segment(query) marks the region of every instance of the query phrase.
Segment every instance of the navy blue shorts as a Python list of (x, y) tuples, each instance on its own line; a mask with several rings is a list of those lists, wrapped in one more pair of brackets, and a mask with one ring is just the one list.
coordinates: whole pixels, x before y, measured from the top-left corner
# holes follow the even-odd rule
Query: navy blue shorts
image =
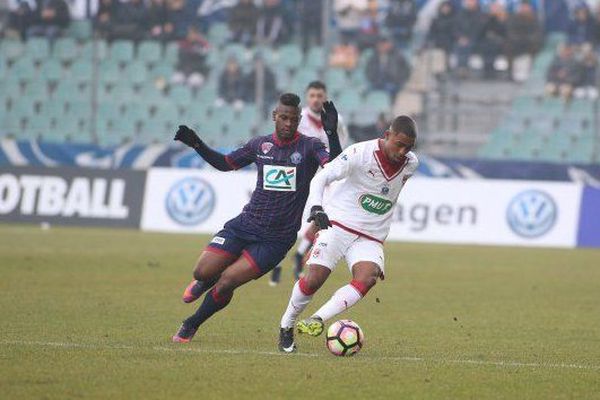
[(296, 237), (290, 238), (285, 238), (281, 240), (265, 239), (251, 233), (249, 233), (238, 228), (236, 218), (225, 224), (224, 228), (216, 234), (208, 245), (205, 251), (211, 251), (216, 253), (229, 255), (236, 259), (242, 256), (249, 262), (251, 266), (258, 274), (257, 278), (269, 272), (283, 260), (296, 241)]

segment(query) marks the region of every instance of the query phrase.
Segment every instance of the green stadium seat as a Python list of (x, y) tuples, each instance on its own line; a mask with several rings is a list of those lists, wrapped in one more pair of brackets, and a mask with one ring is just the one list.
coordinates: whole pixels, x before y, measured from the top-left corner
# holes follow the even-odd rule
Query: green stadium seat
[(85, 86), (81, 87), (77, 82), (68, 80), (64, 80), (59, 82), (52, 95), (52, 99), (59, 101), (66, 102), (91, 102), (91, 91), (89, 86)]
[(85, 121), (91, 119), (92, 113), (92, 105), (90, 101), (85, 102), (79, 101), (73, 102), (67, 102), (65, 103), (67, 110), (67, 120)]
[(86, 41), (81, 49), (79, 60), (86, 60), (92, 62), (95, 60), (102, 61), (109, 57), (108, 56), (109, 48), (107, 42), (103, 40), (94, 39), (92, 40)]
[(80, 40), (84, 40), (92, 38), (93, 29), (92, 31), (92, 20), (84, 20), (86, 19), (80, 20), (76, 19), (72, 20), (67, 30), (66, 35), (73, 38)]
[(278, 53), (278, 62), (284, 66), (290, 68), (301, 68), (303, 60), (303, 54), (301, 48), (297, 45), (293, 44), (289, 44), (280, 47)]
[(68, 78), (73, 80), (77, 83), (88, 83), (92, 80), (94, 72), (93, 69), (93, 63), (89, 60), (83, 59), (79, 59), (73, 63), (68, 73)]
[(125, 108), (125, 114), (128, 118), (133, 120), (137, 122), (142, 122), (150, 117), (150, 113), (147, 106), (145, 104), (137, 103), (138, 102), (129, 104)]
[(176, 105), (180, 107), (185, 107), (189, 104), (194, 101), (193, 91), (188, 87), (184, 85), (177, 85), (175, 86), (171, 86), (168, 97), (171, 102)]
[(61, 64), (58, 60), (52, 59), (48, 59), (40, 65), (39, 76), (40, 76), (51, 82), (57, 82), (63, 78), (64, 73), (63, 68)]
[(25, 51), (28, 57), (33, 60), (37, 62), (42, 61), (50, 57), (50, 43), (48, 39), (44, 38), (31, 38), (27, 40), (25, 47)]
[(153, 67), (149, 72), (149, 77), (154, 80), (159, 79), (163, 79), (170, 80), (175, 71), (175, 69), (173, 65), (167, 62), (160, 62)]
[(152, 83), (141, 86), (137, 94), (140, 102), (144, 103), (148, 105), (156, 106), (164, 101), (165, 97), (161, 91), (152, 84)]
[(104, 60), (100, 65), (98, 69), (99, 80), (102, 84), (107, 85), (115, 85), (122, 77), (120, 68), (118, 64), (112, 60)]
[(125, 81), (129, 84), (138, 86), (144, 84), (148, 78), (148, 72), (145, 64), (141, 60), (136, 60), (126, 65), (124, 73)]
[(134, 44), (132, 41), (124, 40), (117, 40), (110, 45), (109, 55), (110, 59), (115, 62), (120, 63), (127, 63), (134, 59)]
[(25, 88), (24, 95), (29, 101), (34, 102), (45, 102), (49, 98), (48, 91), (47, 81), (41, 78), (35, 80), (31, 80), (27, 82)]
[(44, 115), (48, 118), (54, 120), (62, 119), (66, 116), (66, 112), (65, 103), (61, 102), (53, 101), (48, 101), (41, 104), (40, 107), (40, 114)]
[(326, 71), (324, 75), (324, 80), (328, 86), (328, 90), (332, 92), (336, 92), (350, 86), (350, 81), (345, 71), (340, 69), (332, 68)]
[(179, 46), (177, 42), (168, 42), (165, 48), (164, 59), (162, 60), (170, 65), (174, 65), (177, 63), (178, 59), (179, 50)]
[(148, 41), (143, 41), (139, 44), (137, 52), (137, 59), (147, 64), (154, 64), (158, 62), (162, 59), (162, 50), (160, 44), (155, 41), (146, 40)]
[(32, 60), (27, 57), (23, 57), (14, 63), (9, 72), (12, 78), (14, 78), (21, 82), (27, 81), (33, 79), (37, 75), (37, 71), (34, 64)]
[(253, 105), (247, 104), (243, 109), (235, 113), (234, 123), (235, 123), (237, 127), (241, 127), (247, 136), (249, 136), (249, 132), (258, 125), (259, 120), (259, 116), (258, 112), (257, 107)]
[(78, 55), (79, 50), (76, 41), (72, 38), (60, 38), (55, 41), (53, 52), (53, 57), (58, 60), (64, 63), (69, 63), (76, 59)]
[(98, 103), (97, 112), (97, 120), (114, 120), (120, 118), (121, 114), (120, 106), (114, 102), (102, 102)]
[(18, 40), (5, 40), (7, 39), (1, 41), (0, 46), (0, 53), (3, 59), (4, 59), (11, 63), (19, 59), (25, 52), (25, 48), (22, 42)]
[(390, 97), (388, 93), (383, 91), (370, 91), (366, 96), (365, 101), (365, 105), (370, 109), (379, 112), (389, 112), (392, 106)]
[(356, 91), (351, 88), (349, 88), (339, 93), (339, 98), (335, 100), (336, 106), (340, 113), (346, 115), (357, 111), (362, 107), (362, 102), (360, 94)]
[(321, 69), (325, 67), (327, 59), (327, 56), (323, 47), (313, 46), (307, 51), (304, 61), (304, 65), (309, 68), (314, 69)]
[(208, 40), (214, 47), (218, 47), (223, 44), (229, 39), (230, 33), (229, 29), (227, 25), (223, 23), (215, 23), (211, 25), (208, 34)]
[(4, 82), (4, 86), (2, 89), (2, 94), (9, 98), (18, 98), (22, 95), (23, 91), (23, 85), (18, 80), (14, 79), (9, 79), (11, 80), (7, 80)]

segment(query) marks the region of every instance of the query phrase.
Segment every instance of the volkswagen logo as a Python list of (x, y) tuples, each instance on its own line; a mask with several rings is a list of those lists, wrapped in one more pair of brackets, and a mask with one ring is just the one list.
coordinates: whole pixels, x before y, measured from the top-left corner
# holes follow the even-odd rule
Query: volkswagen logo
[(542, 236), (552, 229), (556, 221), (558, 212), (557, 206), (551, 196), (543, 191), (535, 190), (527, 190), (516, 195), (512, 200), (508, 206), (506, 215), (509, 226), (516, 234), (525, 238), (536, 238)]
[(199, 178), (186, 178), (179, 181), (174, 184), (169, 191), (166, 198), (166, 208), (169, 215), (173, 220), (182, 225), (189, 226), (196, 225), (206, 220), (212, 214), (215, 204), (215, 193), (212, 187), (205, 181)]

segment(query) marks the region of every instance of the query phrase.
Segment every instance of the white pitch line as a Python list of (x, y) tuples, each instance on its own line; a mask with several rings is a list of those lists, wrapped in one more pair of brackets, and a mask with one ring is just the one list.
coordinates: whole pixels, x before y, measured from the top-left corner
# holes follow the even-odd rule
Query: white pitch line
[[(5, 340), (0, 342), (0, 345), (14, 345), (29, 346), (50, 347), (70, 349), (93, 349), (100, 350), (104, 349), (113, 350), (129, 350), (171, 352), (203, 354), (248, 355), (256, 355), (278, 357), (304, 357), (313, 358), (324, 357), (324, 355), (311, 353), (305, 353), (283, 354), (279, 352), (245, 350), (241, 349), (206, 349), (196, 348), (155, 346), (146, 348), (137, 346), (121, 345), (87, 344), (81, 343), (30, 341)], [(431, 363), (442, 364), (455, 364), (476, 365), (514, 368), (518, 367), (562, 369), (600, 370), (600, 365), (592, 365), (569, 363), (541, 363), (510, 361), (491, 361), (464, 359), (450, 359), (415, 357), (391, 357), (387, 356), (377, 357), (362, 355), (355, 360), (364, 360)]]

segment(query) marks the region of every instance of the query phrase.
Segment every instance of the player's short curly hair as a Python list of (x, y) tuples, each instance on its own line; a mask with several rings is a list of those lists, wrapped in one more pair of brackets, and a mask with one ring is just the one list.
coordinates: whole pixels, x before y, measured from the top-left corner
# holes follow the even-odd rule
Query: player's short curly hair
[(293, 93), (283, 93), (279, 98), (279, 102), (281, 105), (295, 107), (299, 107), (300, 101), (301, 101), (299, 96)]
[(416, 138), (417, 133), (417, 129), (415, 121), (411, 117), (404, 115), (402, 115), (395, 118), (390, 126), (390, 130), (395, 133), (401, 133), (411, 138)]

